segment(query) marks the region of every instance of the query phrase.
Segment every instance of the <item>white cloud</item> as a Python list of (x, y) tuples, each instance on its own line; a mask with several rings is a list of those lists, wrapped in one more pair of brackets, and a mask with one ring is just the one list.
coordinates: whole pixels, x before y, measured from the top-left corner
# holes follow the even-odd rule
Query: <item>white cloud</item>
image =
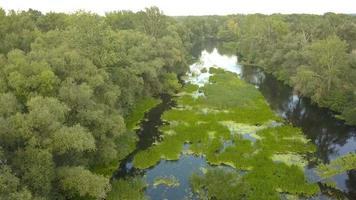
[(267, 14), (276, 13), (307, 13), (322, 14), (326, 12), (347, 13), (356, 13), (356, 1), (350, 0), (265, 0), (173, 0), (100, 0), (96, 1), (92, 0), (0, 0), (0, 7), (8, 10), (12, 9), (17, 10), (26, 10), (30, 8), (46, 12), (52, 11), (61, 12), (74, 12), (81, 9), (94, 12), (99, 14), (103, 14), (106, 12), (116, 10), (129, 10), (138, 11), (150, 6), (157, 6), (168, 15), (198, 15), (217, 14), (221, 15), (239, 13), (263, 13)]

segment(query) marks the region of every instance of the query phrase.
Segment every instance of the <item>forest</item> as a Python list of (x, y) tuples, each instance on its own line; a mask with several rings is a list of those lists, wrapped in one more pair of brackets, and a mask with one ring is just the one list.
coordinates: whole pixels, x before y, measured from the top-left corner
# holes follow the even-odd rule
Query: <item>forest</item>
[[(111, 178), (121, 161), (134, 151), (138, 140), (136, 130), (146, 111), (160, 103), (160, 95), (165, 94), (173, 96), (179, 92), (191, 92), (191, 86), (184, 84), (183, 78), (189, 69), (189, 65), (196, 61), (205, 45), (212, 42), (217, 43), (219, 51), (232, 55), (237, 55), (241, 64), (258, 66), (293, 88), (295, 92), (310, 99), (319, 106), (331, 109), (336, 118), (350, 125), (356, 125), (356, 16), (330, 13), (322, 15), (266, 15), (258, 14), (244, 15), (168, 17), (156, 7), (151, 7), (139, 12), (125, 11), (108, 12), (105, 16), (83, 11), (70, 14), (50, 12), (46, 14), (31, 9), (27, 11), (7, 11), (0, 9), (0, 199), (8, 200), (83, 199), (140, 199), (145, 197), (115, 194), (115, 190), (128, 191), (136, 185), (142, 186), (141, 180), (134, 179), (113, 184)], [(186, 106), (212, 106), (217, 109), (240, 109), (236, 102), (247, 100), (257, 110), (255, 119), (246, 113), (235, 112), (252, 127), (271, 119), (279, 121), (263, 102), (263, 98), (257, 91), (252, 91), (242, 100), (235, 97), (253, 89), (221, 71), (215, 71), (217, 77), (212, 84), (201, 89), (212, 94), (212, 99), (196, 102), (181, 95), (176, 101)], [(204, 184), (210, 183), (208, 199), (255, 199), (249, 188), (234, 196), (225, 196), (213, 189), (215, 183), (207, 179), (225, 175), (229, 181), (233, 175), (209, 170), (206, 177), (193, 176), (192, 181), (196, 191), (202, 190)], [(155, 146), (158, 152), (152, 161), (149, 153), (142, 151), (133, 159), (138, 168), (147, 168), (165, 156), (170, 160), (176, 159), (182, 149), (169, 149), (170, 143), (160, 149), (159, 144)], [(286, 141), (269, 139), (258, 147), (267, 153), (254, 155), (253, 160), (243, 160), (247, 165), (233, 163), (235, 168), (249, 169), (248, 163), (257, 168), (266, 165), (278, 168), (267, 158), (277, 151), (271, 144)], [(340, 160), (320, 165), (321, 176), (329, 177), (356, 168), (354, 153)], [(291, 180), (301, 184), (296, 190), (293, 185), (285, 185), (285, 191), (305, 195), (313, 195), (318, 191), (317, 186), (304, 183), (302, 173), (296, 168), (282, 165), (283, 170), (290, 170), (301, 176)], [(212, 122), (210, 127), (190, 127), (187, 131), (206, 130), (218, 128), (223, 137), (239, 140), (225, 135), (228, 130), (207, 118), (200, 118), (193, 113), (185, 112), (187, 124), (195, 124), (194, 120)], [(258, 132), (263, 139), (274, 132), (292, 134), (301, 141), (305, 141), (300, 131), (287, 125), (278, 130), (268, 128)], [(282, 146), (280, 152), (312, 153), (315, 149), (310, 144), (297, 142), (292, 147)], [(214, 157), (209, 149), (201, 149), (197, 146), (194, 153), (207, 155), (209, 161), (216, 164), (236, 162), (224, 157)], [(213, 94), (223, 96), (215, 86), (226, 86), (229, 99), (214, 99)], [(176, 109), (164, 113), (163, 118), (168, 121), (178, 121)], [(252, 153), (252, 144), (244, 143), (244, 153)], [(188, 139), (182, 136), (171, 141), (183, 143)], [(274, 186), (269, 190), (272, 200), (276, 195)], [(242, 194), (248, 190), (252, 196), (244, 198)], [(220, 115), (228, 121), (237, 117)], [(207, 137), (204, 145), (214, 145)], [(178, 127), (172, 127), (176, 132), (183, 131)], [(173, 153), (166, 155), (164, 147)], [(258, 174), (250, 180), (263, 175)], [(197, 137), (188, 140), (197, 141)], [(245, 120), (243, 116), (251, 117)], [(242, 91), (235, 91), (235, 87)]]

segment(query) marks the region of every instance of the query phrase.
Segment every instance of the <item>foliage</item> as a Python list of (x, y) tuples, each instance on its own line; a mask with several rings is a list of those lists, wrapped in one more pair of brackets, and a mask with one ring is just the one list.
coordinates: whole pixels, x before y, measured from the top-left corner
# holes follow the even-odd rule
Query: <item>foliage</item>
[(58, 176), (61, 188), (65, 191), (67, 191), (67, 195), (70, 197), (79, 194), (79, 196), (84, 196), (93, 197), (97, 199), (104, 198), (106, 194), (110, 189), (110, 185), (108, 179), (100, 175), (96, 175), (87, 170), (82, 167), (62, 167), (58, 169)]
[(147, 98), (139, 101), (135, 106), (132, 111), (126, 118), (126, 125), (127, 129), (132, 130), (136, 128), (141, 119), (145, 118), (144, 117), (145, 112), (152, 108), (156, 105), (160, 103), (160, 100), (152, 98)]
[[(282, 191), (295, 194), (310, 195), (315, 191), (315, 187), (305, 183), (299, 167), (294, 164), (275, 164), (275, 162), (289, 162), (292, 155), (302, 155), (315, 150), (301, 135), (301, 131), (288, 125), (276, 128), (270, 126), (272, 121), (282, 121), (270, 110), (259, 91), (239, 80), (234, 75), (217, 70), (211, 79), (212, 83), (201, 88), (188, 84), (182, 89), (178, 80), (187, 70), (188, 62), (197, 57), (204, 44), (219, 40), (222, 51), (232, 54), (238, 53), (240, 61), (260, 65), (320, 105), (340, 112), (340, 117), (350, 124), (356, 124), (356, 95), (355, 16), (328, 13), (322, 16), (312, 15), (244, 15), (188, 17), (166, 17), (156, 6), (138, 12), (124, 11), (110, 12), (103, 16), (81, 11), (72, 14), (56, 13), (43, 14), (35, 10), (6, 12), (0, 8), (0, 199), (46, 199), (105, 198), (109, 187), (108, 179), (93, 172), (110, 175), (121, 160), (133, 151), (137, 138), (133, 130), (148, 109), (159, 102), (152, 99), (162, 93), (174, 94), (177, 90), (183, 90), (176, 98), (178, 107), (165, 113), (163, 119), (169, 123), (160, 128), (164, 132), (162, 140), (145, 151), (138, 152), (134, 160), (135, 167), (148, 168), (162, 159), (178, 159), (183, 150), (183, 145), (189, 143), (188, 153), (203, 154), (211, 164), (227, 164), (239, 169), (251, 170), (255, 166), (266, 164), (291, 183), (300, 183), (293, 189), (292, 185), (286, 184)], [(124, 188), (142, 188), (138, 182), (123, 180), (115, 188), (120, 191)], [(266, 175), (251, 171), (251, 181)], [(275, 181), (270, 186), (268, 194), (275, 195)], [(204, 98), (191, 96), (197, 90), (205, 94)], [(289, 176), (285, 169), (293, 171), (296, 177)], [(233, 130), (223, 122), (239, 127)], [(255, 154), (256, 148), (264, 153)], [(129, 199), (137, 198), (130, 196), (122, 196)], [(262, 187), (253, 185), (254, 189)]]
[(355, 94), (356, 83), (354, 81), (356, 72), (353, 62), (355, 55), (355, 46), (356, 20), (355, 16), (341, 14), (327, 13), (321, 16), (315, 15), (283, 15), (279, 14), (269, 15), (254, 14), (250, 15), (232, 15), (222, 19), (223, 23), (218, 27), (219, 32), (214, 36), (221, 39), (219, 45), (220, 51), (238, 55), (241, 62), (257, 65), (263, 67), (266, 71), (270, 72), (279, 79), (292, 86), (297, 91), (303, 95), (309, 97), (320, 106), (329, 108), (337, 112), (341, 113), (341, 118), (345, 120), (347, 124), (355, 124), (354, 120), (356, 116), (353, 110), (356, 101)]
[(112, 190), (108, 193), (107, 200), (114, 200), (118, 199), (123, 200), (141, 200), (146, 199), (144, 195), (143, 194), (143, 190), (146, 186), (146, 184), (141, 177), (133, 177), (131, 178), (114, 180), (112, 184)]
[(17, 12), (0, 10), (0, 147), (1, 151), (0, 166), (4, 173), (0, 180), (1, 185), (8, 184), (13, 186), (0, 192), (0, 199), (66, 199), (105, 198), (110, 186), (108, 178), (93, 172), (110, 176), (117, 168), (119, 162), (134, 150), (137, 140), (134, 130), (146, 111), (160, 102), (155, 97), (162, 93), (173, 93), (181, 87), (177, 78), (187, 70), (189, 44), (183, 41), (186, 32), (176, 20), (163, 14), (158, 8), (153, 7), (136, 13), (123, 11), (108, 13), (104, 16), (80, 11), (72, 14), (56, 13), (43, 14), (38, 11), (32, 10)]

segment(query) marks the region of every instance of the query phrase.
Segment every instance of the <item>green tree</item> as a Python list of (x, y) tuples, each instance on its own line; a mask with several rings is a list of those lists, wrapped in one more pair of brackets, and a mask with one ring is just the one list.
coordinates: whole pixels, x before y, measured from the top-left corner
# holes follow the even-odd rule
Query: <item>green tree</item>
[(165, 34), (167, 22), (166, 16), (164, 16), (162, 11), (160, 11), (158, 7), (149, 7), (151, 8), (146, 8), (144, 12), (140, 12), (140, 18), (142, 21), (142, 28), (145, 33), (155, 38), (157, 38), (161, 37)]
[(54, 152), (59, 153), (57, 154), (62, 154), (73, 151), (81, 152), (88, 151), (94, 151), (95, 149), (95, 140), (91, 134), (90, 132), (89, 132), (79, 125), (76, 125), (72, 127), (67, 127), (63, 126), (51, 136), (52, 142), (49, 147), (52, 148)]
[(64, 191), (68, 192), (66, 196), (69, 197), (73, 197), (77, 195), (81, 197), (90, 197), (98, 199), (105, 198), (107, 193), (110, 189), (109, 179), (102, 176), (91, 173), (90, 171), (81, 167), (62, 167), (57, 170), (58, 176), (60, 182), (60, 186)]
[(324, 82), (326, 86), (326, 91), (329, 92), (333, 84), (337, 84), (336, 83), (341, 74), (342, 76), (347, 68), (348, 64), (347, 55), (347, 44), (336, 36), (331, 36), (324, 40), (317, 41), (313, 43), (307, 48), (306, 53), (309, 63), (311, 67), (320, 77)]
[(41, 196), (48, 197), (52, 189), (52, 182), (54, 179), (55, 174), (54, 167), (54, 163), (52, 159), (52, 154), (48, 151), (35, 148), (29, 147), (24, 150), (18, 150), (14, 159), (14, 164), (16, 168), (16, 172), (20, 175), (21, 179), (31, 190), (35, 194)]

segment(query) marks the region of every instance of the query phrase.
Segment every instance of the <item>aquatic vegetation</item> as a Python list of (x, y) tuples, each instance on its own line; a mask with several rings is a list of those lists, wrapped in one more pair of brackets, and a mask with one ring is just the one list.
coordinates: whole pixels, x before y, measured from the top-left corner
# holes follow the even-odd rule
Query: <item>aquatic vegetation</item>
[(227, 172), (223, 170), (209, 170), (203, 175), (193, 174), (191, 178), (191, 184), (193, 189), (198, 195), (202, 199), (213, 199), (211, 198), (231, 200), (236, 199), (241, 199), (245, 195), (241, 191), (241, 175), (237, 172)]
[(118, 200), (116, 199), (125, 200), (142, 200), (147, 199), (144, 195), (143, 191), (147, 186), (147, 185), (144, 180), (140, 177), (131, 177), (133, 178), (123, 179), (118, 179), (113, 181), (112, 185), (112, 189), (108, 194), (106, 198), (108, 200)]
[(160, 101), (162, 100), (150, 97), (148, 97), (139, 101), (132, 110), (132, 112), (127, 116), (125, 120), (126, 124), (126, 128), (129, 130), (132, 130), (137, 128), (139, 123), (143, 118), (145, 113), (152, 108), (158, 104), (162, 102)]
[(329, 178), (338, 174), (344, 173), (345, 172), (349, 170), (356, 169), (356, 153), (350, 153), (348, 154), (331, 161), (329, 164), (322, 164), (318, 166), (317, 171), (318, 175), (322, 177), (323, 178)]
[(290, 152), (299, 153), (309, 153), (314, 152), (316, 147), (310, 143), (304, 137), (300, 129), (293, 127), (289, 125), (285, 125), (277, 127), (268, 128), (258, 131), (257, 135), (263, 139), (256, 142), (256, 145), (263, 149), (266, 152), (273, 154), (278, 153), (276, 154), (292, 153)]
[(232, 121), (222, 121), (221, 124), (225, 125), (230, 131), (233, 134), (248, 135), (256, 139), (262, 139), (255, 133), (259, 130), (266, 128), (266, 125), (257, 126), (253, 125), (250, 125), (242, 123), (236, 123)]
[(287, 153), (285, 154), (275, 154), (272, 156), (272, 160), (276, 162), (282, 162), (287, 165), (290, 166), (295, 165), (303, 169), (307, 164), (306, 160), (300, 155), (298, 154), (291, 153)]
[(244, 174), (238, 171), (228, 171), (221, 169), (211, 169), (204, 173), (197, 173), (192, 175), (191, 179), (191, 183), (194, 191), (198, 194), (201, 199), (219, 199), (223, 200), (244, 199), (280, 199), (280, 193), (285, 193), (302, 196), (309, 196), (314, 194), (320, 190), (317, 185), (308, 183), (302, 178), (304, 173), (295, 166), (288, 166), (282, 163), (276, 165), (272, 162), (268, 165)]
[(135, 167), (141, 169), (145, 169), (155, 165), (157, 163), (158, 163), (161, 158), (161, 156), (160, 154), (154, 146), (142, 151), (138, 152), (135, 156), (133, 162), (133, 163)]
[[(315, 147), (305, 138), (301, 130), (290, 125), (281, 125), (282, 120), (270, 109), (264, 98), (257, 89), (241, 80), (234, 74), (220, 69), (210, 68), (211, 76), (208, 83), (201, 87), (190, 84), (186, 85), (176, 97), (177, 107), (165, 112), (161, 118), (167, 123), (160, 128), (161, 134), (161, 139), (148, 149), (138, 152), (134, 158), (133, 163), (136, 168), (144, 169), (153, 166), (162, 159), (177, 160), (182, 153), (204, 156), (209, 164), (214, 166), (221, 165), (226, 165), (234, 168), (232, 172), (209, 170), (204, 175), (193, 175), (192, 180), (193, 189), (205, 198), (228, 199), (258, 199), (267, 197), (263, 199), (280, 199), (281, 193), (302, 196), (311, 196), (319, 191), (318, 185), (312, 183), (308, 183), (304, 176), (303, 167), (306, 163), (304, 155), (315, 151)], [(198, 91), (205, 95), (195, 95)]]
[(154, 182), (153, 183), (153, 187), (156, 187), (160, 185), (164, 185), (168, 187), (178, 187), (180, 185), (179, 181), (176, 177), (172, 176), (165, 176), (163, 177), (159, 177), (155, 178)]

